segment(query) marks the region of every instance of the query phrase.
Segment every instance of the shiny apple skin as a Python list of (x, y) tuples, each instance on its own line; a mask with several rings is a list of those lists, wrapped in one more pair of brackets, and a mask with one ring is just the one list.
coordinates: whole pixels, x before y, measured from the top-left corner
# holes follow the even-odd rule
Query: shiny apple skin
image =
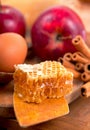
[(73, 46), (71, 42), (73, 37), (74, 38), (77, 35), (81, 35), (84, 39), (85, 41), (86, 39), (86, 31), (82, 21), (80, 18), (74, 11), (67, 7), (63, 6), (56, 6), (44, 11), (38, 18), (35, 22), (31, 29), (31, 33), (32, 43), (35, 53), (43, 60), (56, 60), (60, 57), (62, 57), (65, 53), (69, 52), (74, 53), (76, 50), (74, 46)]
[(4, 5), (0, 5), (0, 35), (1, 33), (10, 32), (14, 32), (19, 34), (23, 36), (24, 37), (25, 37), (26, 31), (26, 25), (24, 17), (21, 13), (22, 12), (20, 12), (16, 9), (10, 6)]

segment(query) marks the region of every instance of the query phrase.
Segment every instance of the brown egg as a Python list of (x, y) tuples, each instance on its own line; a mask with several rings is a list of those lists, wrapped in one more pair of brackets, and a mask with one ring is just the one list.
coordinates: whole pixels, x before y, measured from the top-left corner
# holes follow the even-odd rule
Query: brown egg
[(14, 72), (14, 65), (16, 64), (20, 64), (24, 63), (25, 59), (27, 55), (27, 44), (25, 39), (20, 35), (15, 33), (9, 33), (11, 32), (7, 33), (0, 34), (0, 72)]

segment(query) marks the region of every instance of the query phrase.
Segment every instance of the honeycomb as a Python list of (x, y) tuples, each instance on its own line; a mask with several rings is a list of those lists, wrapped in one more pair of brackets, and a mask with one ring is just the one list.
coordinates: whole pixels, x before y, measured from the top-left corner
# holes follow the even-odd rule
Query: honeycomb
[(24, 101), (27, 102), (31, 102), (40, 103), (47, 98), (59, 98), (63, 96), (64, 96), (72, 91), (73, 83), (73, 76), (72, 72), (68, 71), (60, 62), (54, 61), (45, 61), (40, 63), (32, 65), (30, 64), (21, 64), (15, 65), (15, 71), (13, 76), (14, 80), (14, 90), (17, 95)]

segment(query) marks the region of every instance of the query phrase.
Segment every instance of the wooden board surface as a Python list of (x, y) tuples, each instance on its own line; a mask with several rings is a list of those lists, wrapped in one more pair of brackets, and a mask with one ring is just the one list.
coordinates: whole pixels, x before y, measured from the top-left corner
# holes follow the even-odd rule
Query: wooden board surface
[(12, 107), (13, 105), (13, 99), (12, 101), (13, 97), (13, 89), (14, 91), (13, 87), (14, 89), (13, 82), (13, 81), (4, 86), (0, 86), (0, 107)]
[(75, 100), (75, 101), (70, 104), (70, 112), (69, 114), (62, 117), (57, 118), (43, 123), (33, 126), (26, 128), (21, 128), (18, 123), (15, 119), (8, 118), (4, 118), (0, 117), (0, 127), (8, 128), (6, 129), (9, 130), (60, 130), (58, 129), (63, 130), (90, 130), (90, 98), (85, 98), (79, 97), (79, 98)]
[[(13, 88), (14, 90), (13, 82), (11, 82), (5, 86), (1, 87), (0, 88), (0, 115), (1, 117), (10, 118), (15, 118), (15, 114), (13, 108)], [(69, 104), (75, 100), (80, 96), (80, 87), (83, 83), (82, 82), (78, 80), (74, 80), (74, 84), (73, 91), (72, 93), (66, 96), (66, 98)]]
[(14, 92), (13, 100), (13, 104), (16, 117), (17, 120), (19, 124), (22, 128), (29, 128), (27, 127), (42, 123), (43, 122), (50, 121), (48, 120), (54, 119), (58, 117), (65, 116), (63, 115), (69, 114), (69, 108), (67, 102), (64, 97), (62, 97), (58, 99), (47, 99), (42, 103), (38, 104), (32, 103), (27, 104), (29, 103), (23, 102)]
[[(13, 90), (14, 86), (13, 85), (13, 81), (11, 82), (7, 85), (2, 87), (0, 87), (0, 117), (2, 117), (2, 122), (3, 121), (4, 121), (3, 119), (8, 120), (5, 122), (9, 122), (9, 126), (11, 124), (10, 128), (11, 127), (15, 127), (16, 126), (19, 128), (17, 129), (22, 129), (19, 125), (16, 119), (15, 118), (15, 114), (13, 108), (13, 99), (12, 101), (13, 94)], [(80, 87), (83, 83), (82, 82), (78, 80), (74, 80), (74, 84), (73, 91), (72, 93), (66, 96), (66, 98), (69, 104), (75, 100), (80, 96)], [(57, 119), (58, 118), (54, 119), (57, 120)], [(6, 126), (7, 128), (7, 123)]]

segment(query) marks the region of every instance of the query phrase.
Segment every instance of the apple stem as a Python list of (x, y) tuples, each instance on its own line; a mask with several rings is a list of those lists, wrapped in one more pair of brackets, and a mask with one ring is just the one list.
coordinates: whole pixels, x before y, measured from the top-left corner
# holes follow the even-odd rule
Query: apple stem
[(56, 37), (56, 40), (61, 41), (61, 40), (72, 39), (72, 36), (71, 35), (67, 36), (61, 36), (59, 33)]
[[(56, 34), (56, 40), (59, 41), (68, 39), (72, 39), (72, 36), (71, 35), (67, 36), (64, 36), (60, 35), (60, 33)], [(50, 38), (53, 37), (51, 36), (53, 35), (48, 32), (42, 30), (41, 32)]]

